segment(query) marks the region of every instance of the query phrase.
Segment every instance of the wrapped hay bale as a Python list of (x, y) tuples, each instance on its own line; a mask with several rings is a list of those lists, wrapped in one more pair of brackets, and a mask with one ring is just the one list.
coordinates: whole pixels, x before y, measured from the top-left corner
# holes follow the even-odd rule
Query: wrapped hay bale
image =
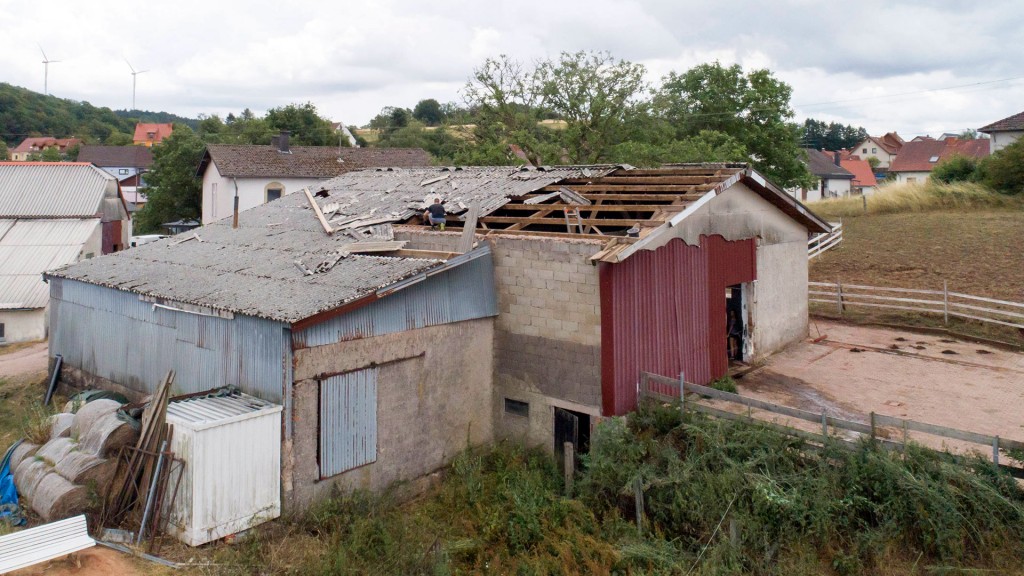
[(68, 517), (85, 512), (89, 505), (89, 498), (88, 491), (85, 487), (73, 484), (55, 472), (51, 471), (44, 475), (35, 487), (30, 499), (32, 509), (48, 522)]
[(103, 459), (87, 452), (79, 451), (73, 451), (57, 463), (55, 470), (65, 479), (74, 484), (95, 489), (99, 496), (105, 497), (109, 491), (115, 473), (117, 461), (113, 459)]
[(65, 412), (56, 414), (51, 417), (51, 429), (50, 436), (51, 438), (66, 437), (70, 435), (70, 430), (74, 420), (74, 414)]
[(81, 407), (74, 415), (74, 420), (70, 431), (70, 435), (80, 438), (85, 436), (96, 421), (100, 419), (107, 414), (115, 412), (121, 405), (120, 403), (109, 399), (100, 399), (88, 403)]
[(34, 456), (42, 459), (52, 466), (54, 466), (68, 454), (73, 450), (77, 448), (78, 444), (68, 437), (58, 437), (51, 440), (41, 446)]
[(14, 475), (15, 485), (20, 497), (28, 502), (26, 505), (30, 505), (36, 493), (36, 489), (44, 476), (52, 472), (53, 469), (51, 465), (33, 456), (24, 459), (14, 471)]
[(12, 473), (18, 466), (21, 462), (35, 454), (39, 448), (39, 445), (26, 442), (22, 442), (12, 453), (10, 460), (10, 469)]
[[(118, 418), (116, 411), (106, 413), (92, 422), (87, 432), (79, 437), (82, 451), (90, 452), (102, 458), (115, 456), (122, 447), (135, 443), (138, 433), (130, 424)], [(76, 416), (80, 415), (87, 408), (83, 408)]]

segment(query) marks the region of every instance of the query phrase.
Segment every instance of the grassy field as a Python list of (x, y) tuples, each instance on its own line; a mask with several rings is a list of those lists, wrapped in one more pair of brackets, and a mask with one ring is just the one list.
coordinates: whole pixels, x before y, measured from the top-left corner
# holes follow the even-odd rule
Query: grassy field
[[(1024, 303), (1024, 200), (992, 193), (973, 185), (905, 185), (891, 187), (876, 197), (869, 197), (868, 213), (864, 214), (861, 199), (848, 199), (810, 204), (811, 209), (834, 221), (842, 217), (844, 228), (843, 244), (812, 261), (809, 273), (811, 281), (848, 283), (876, 286), (942, 290), (944, 280), (950, 291)], [(848, 319), (936, 327), (943, 327), (943, 319), (895, 311), (874, 311), (858, 308), (844, 318)], [(1024, 344), (1024, 337), (1017, 330), (969, 321), (953, 320), (949, 327), (957, 332)], [(835, 316), (834, 306), (812, 304), (811, 312)]]

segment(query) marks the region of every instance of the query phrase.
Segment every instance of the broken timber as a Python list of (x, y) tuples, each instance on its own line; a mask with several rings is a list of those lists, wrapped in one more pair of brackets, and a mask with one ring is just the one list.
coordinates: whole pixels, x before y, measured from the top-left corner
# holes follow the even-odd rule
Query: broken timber
[(310, 204), (322, 226), (328, 235), (333, 235), (334, 230), (328, 222), (323, 212), (310, 191), (308, 187), (304, 187), (303, 190)]

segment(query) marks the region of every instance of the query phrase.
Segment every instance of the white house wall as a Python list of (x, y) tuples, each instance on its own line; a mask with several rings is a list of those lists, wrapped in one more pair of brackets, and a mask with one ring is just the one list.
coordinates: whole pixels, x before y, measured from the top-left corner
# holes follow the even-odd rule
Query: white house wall
[(30, 310), (0, 310), (0, 322), (4, 327), (4, 337), (0, 342), (8, 343), (41, 340), (46, 339), (46, 309), (32, 309)]
[(896, 183), (924, 183), (930, 178), (930, 172), (924, 171), (919, 172), (902, 172), (894, 173), (896, 178)]
[(232, 216), (236, 180), (238, 186), (239, 210), (243, 211), (264, 204), (266, 199), (266, 186), (272, 182), (282, 184), (285, 195), (298, 191), (307, 186), (313, 186), (323, 180), (319, 178), (230, 178), (221, 175), (215, 162), (210, 162), (203, 176), (202, 187), (202, 225)]
[(993, 154), (1011, 144), (1024, 135), (1024, 131), (1007, 131), (1005, 132), (995, 132), (991, 134), (990, 143), (990, 154)]

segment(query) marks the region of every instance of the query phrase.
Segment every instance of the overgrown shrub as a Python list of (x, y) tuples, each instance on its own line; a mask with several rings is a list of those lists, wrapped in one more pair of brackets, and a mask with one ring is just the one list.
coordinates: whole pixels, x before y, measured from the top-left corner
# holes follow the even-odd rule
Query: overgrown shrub
[(930, 178), (936, 182), (941, 183), (948, 184), (956, 182), (974, 182), (978, 180), (978, 159), (960, 155), (954, 155), (943, 160), (934, 167), (931, 173)]
[(979, 166), (980, 180), (986, 185), (1004, 194), (1013, 195), (1024, 195), (1024, 138), (1021, 138), (990, 156), (984, 159)]

